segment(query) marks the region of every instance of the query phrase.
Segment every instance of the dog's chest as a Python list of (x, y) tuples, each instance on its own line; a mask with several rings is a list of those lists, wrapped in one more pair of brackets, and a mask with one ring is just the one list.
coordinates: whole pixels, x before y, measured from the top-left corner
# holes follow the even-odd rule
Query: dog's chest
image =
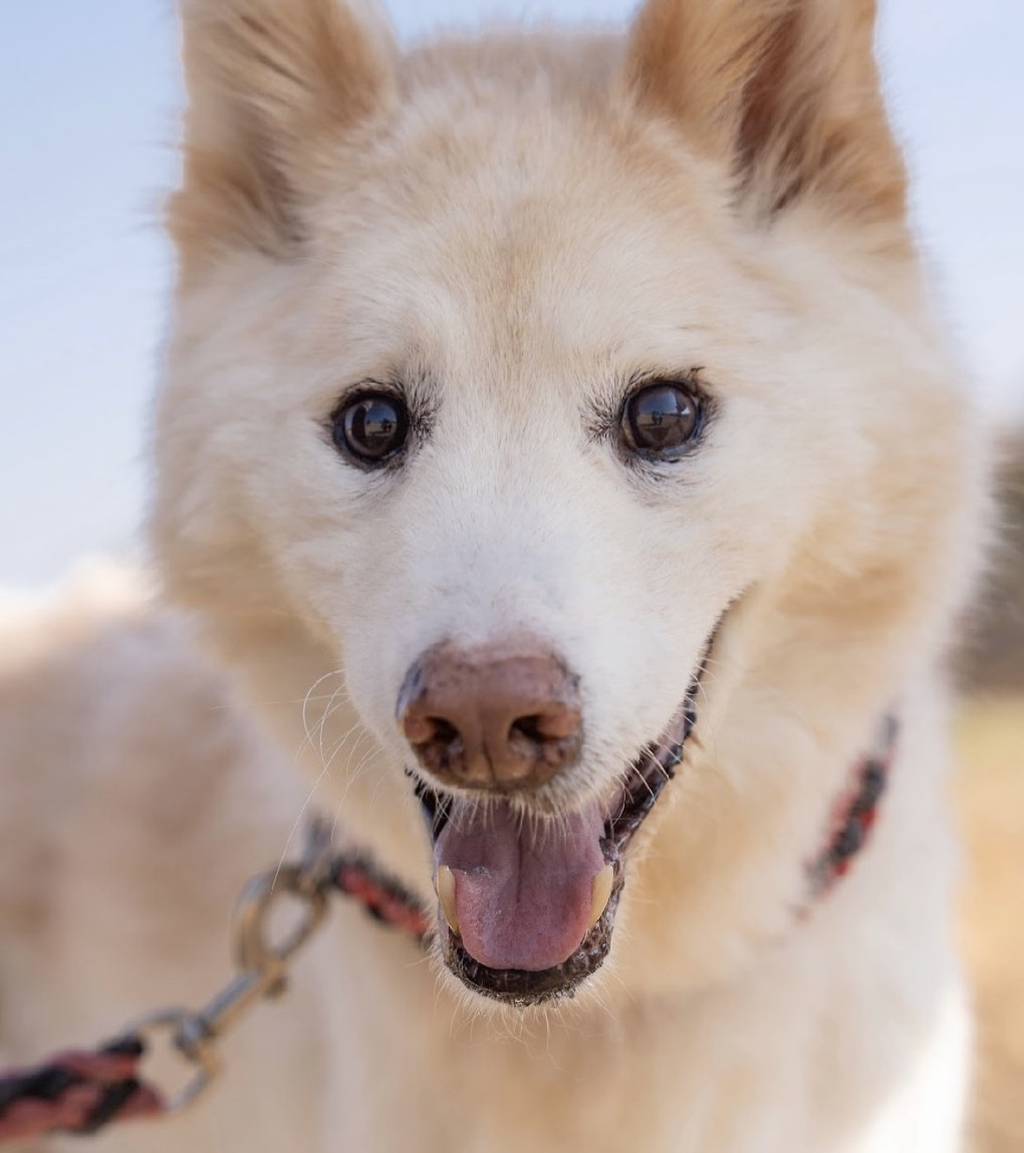
[(778, 1029), (778, 1020), (750, 1018), (743, 1006), (729, 999), (701, 1005), (660, 1003), (643, 1007), (603, 1006), (592, 1000), (546, 1018), (537, 1013), (528, 1023), (473, 1019), (434, 990), (434, 976), (426, 965), (405, 965), (401, 984), (387, 987), (380, 963), (372, 977), (333, 999), (331, 1031), (334, 1069), (327, 1105), (328, 1153), (416, 1148), (417, 1152), (560, 1153), (568, 1147), (615, 1153), (629, 1147), (649, 1153), (738, 1153), (788, 1147), (801, 1136), (785, 1127), (798, 1121), (800, 1026)]

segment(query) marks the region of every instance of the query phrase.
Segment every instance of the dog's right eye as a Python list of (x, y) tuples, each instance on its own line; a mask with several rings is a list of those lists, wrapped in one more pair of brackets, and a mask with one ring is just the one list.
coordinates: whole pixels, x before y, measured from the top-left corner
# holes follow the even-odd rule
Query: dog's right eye
[(408, 409), (399, 397), (384, 393), (364, 394), (339, 408), (332, 417), (332, 437), (335, 445), (344, 456), (366, 469), (381, 466), (399, 452), (406, 442), (409, 426)]
[(699, 435), (703, 418), (703, 404), (695, 389), (687, 384), (667, 381), (651, 384), (629, 397), (622, 411), (621, 421), (622, 435), (626, 445), (632, 452), (653, 460), (673, 461), (682, 456)]

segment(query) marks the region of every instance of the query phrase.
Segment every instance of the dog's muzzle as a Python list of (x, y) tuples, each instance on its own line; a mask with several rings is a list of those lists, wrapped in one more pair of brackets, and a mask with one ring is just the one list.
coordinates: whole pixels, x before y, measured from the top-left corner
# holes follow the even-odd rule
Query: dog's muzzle
[(484, 995), (522, 1006), (569, 995), (602, 964), (609, 951), (617, 906), (624, 882), (626, 851), (682, 759), (684, 744), (695, 722), (696, 677), (667, 730), (626, 767), (615, 795), (560, 815), (541, 814), (521, 799), (578, 762), (583, 736), (578, 682), (561, 661), (538, 646), (523, 643), (468, 651), (445, 645), (429, 650), (410, 670), (399, 697), (398, 718), (421, 767), (442, 784), (458, 790), (443, 792), (411, 772), (431, 830), (441, 927), (439, 939), (446, 964), (465, 984)]

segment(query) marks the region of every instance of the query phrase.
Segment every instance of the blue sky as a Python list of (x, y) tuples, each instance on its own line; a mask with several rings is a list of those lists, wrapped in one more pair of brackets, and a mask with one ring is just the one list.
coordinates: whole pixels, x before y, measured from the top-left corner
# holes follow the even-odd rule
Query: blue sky
[[(156, 224), (161, 197), (176, 179), (175, 139), (181, 103), (172, 0), (50, 0), (8, 5), (0, 46), (0, 107), (5, 109), (0, 151), (0, 217), (7, 227), (0, 239), (0, 452), (4, 494), (0, 509), (0, 586), (30, 586), (57, 578), (79, 555), (132, 551), (145, 491), (144, 435), (173, 260)], [(918, 229), (944, 290), (955, 336), (987, 402), (1004, 411), (1024, 400), (1024, 71), (1024, 4), (1010, 0), (884, 0), (880, 49), (893, 115), (910, 154)], [(441, 25), (472, 25), (488, 16), (623, 21), (634, 5), (628, 0), (481, 3), (473, 0), (393, 0), (388, 9), (405, 38)]]

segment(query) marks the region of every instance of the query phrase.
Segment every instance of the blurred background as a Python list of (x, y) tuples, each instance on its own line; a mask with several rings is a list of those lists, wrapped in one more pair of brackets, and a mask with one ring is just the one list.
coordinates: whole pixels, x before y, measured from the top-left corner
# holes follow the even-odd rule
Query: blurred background
[[(174, 263), (158, 225), (162, 199), (178, 178), (175, 142), (182, 101), (173, 3), (168, 0), (50, 0), (45, 4), (8, 5), (0, 48), (0, 107), (5, 109), (0, 188), (0, 371), (3, 405), (0, 423), (0, 593), (32, 590), (56, 580), (85, 555), (135, 556), (145, 491), (145, 435)], [(1024, 873), (1024, 427), (1024, 72), (1024, 4), (1009, 0), (881, 0), (880, 54), (890, 105), (913, 175), (913, 216), (965, 370), (1000, 438), (1003, 527), (991, 577), (972, 615), (958, 674), (967, 691), (960, 718), (961, 762), (956, 798), (970, 848), (965, 935), (983, 1013), (979, 1145), (987, 1153), (1021, 1153), (1024, 1147), (1024, 928), (1020, 891)], [(556, 0), (514, 3), (483, 0), (390, 0), (388, 7), (401, 36), (408, 39), (440, 25), (472, 26), (487, 18), (626, 21), (632, 0)]]

